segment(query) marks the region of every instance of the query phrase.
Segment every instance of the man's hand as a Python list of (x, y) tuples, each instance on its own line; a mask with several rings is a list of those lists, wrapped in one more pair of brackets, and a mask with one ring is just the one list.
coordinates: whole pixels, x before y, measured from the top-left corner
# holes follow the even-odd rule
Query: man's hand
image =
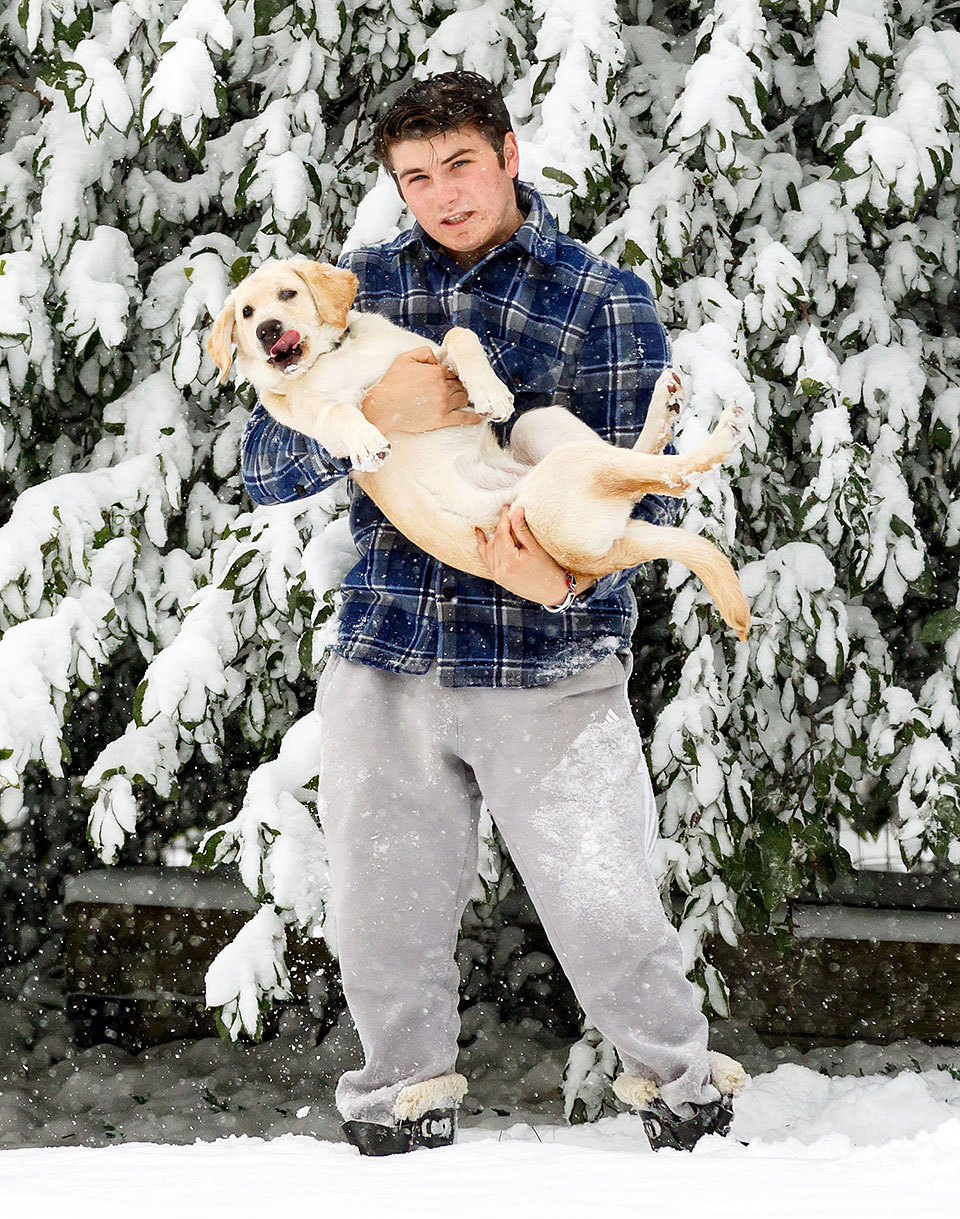
[[(475, 529), (479, 554), (489, 569), (494, 580), (503, 587), (521, 597), (548, 606), (560, 605), (567, 595), (566, 572), (538, 543), (526, 523), (522, 507), (510, 509), (509, 505), (504, 505), (495, 531), (489, 539), (482, 529)], [(578, 592), (592, 586), (593, 581), (578, 588)]]
[(401, 354), (393, 362), (382, 380), (368, 392), (363, 401), (362, 408), (364, 416), (384, 434), (397, 431), (419, 433), (452, 426), (470, 425), (484, 423), (483, 417), (467, 409), (468, 401), (466, 390), (452, 369), (439, 363), (431, 348), (423, 346)]

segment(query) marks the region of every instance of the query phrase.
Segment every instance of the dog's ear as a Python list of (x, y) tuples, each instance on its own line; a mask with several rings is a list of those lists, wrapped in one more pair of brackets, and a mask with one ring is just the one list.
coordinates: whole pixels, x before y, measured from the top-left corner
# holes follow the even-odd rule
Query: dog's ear
[(207, 352), (220, 370), (219, 384), (223, 384), (226, 378), (233, 359), (233, 346), (236, 340), (236, 315), (234, 298), (232, 292), (228, 297), (221, 312), (214, 322), (206, 344)]
[(352, 272), (326, 264), (304, 260), (297, 262), (293, 269), (305, 281), (315, 302), (321, 320), (342, 329), (347, 327), (347, 316), (355, 298), (358, 286), (358, 279)]

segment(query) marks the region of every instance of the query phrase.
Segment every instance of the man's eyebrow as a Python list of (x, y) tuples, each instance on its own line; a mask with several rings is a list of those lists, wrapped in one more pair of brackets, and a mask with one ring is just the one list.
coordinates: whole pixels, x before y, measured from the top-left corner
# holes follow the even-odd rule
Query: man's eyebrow
[[(465, 155), (473, 154), (475, 150), (471, 148), (464, 148), (450, 155), (439, 163), (444, 165)], [(401, 178), (406, 177), (414, 174), (427, 172), (419, 167), (411, 167), (400, 172), (397, 177)]]

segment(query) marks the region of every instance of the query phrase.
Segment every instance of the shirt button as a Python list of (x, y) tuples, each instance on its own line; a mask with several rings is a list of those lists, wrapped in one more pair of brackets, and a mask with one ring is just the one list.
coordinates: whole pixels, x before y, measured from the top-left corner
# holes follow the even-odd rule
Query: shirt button
[(455, 587), (453, 583), (448, 581), (443, 584), (441, 588), (441, 595), (445, 598), (452, 598), (455, 592)]
[(307, 492), (306, 487), (302, 483), (295, 485), (295, 491), (298, 497), (302, 497), (306, 496)]

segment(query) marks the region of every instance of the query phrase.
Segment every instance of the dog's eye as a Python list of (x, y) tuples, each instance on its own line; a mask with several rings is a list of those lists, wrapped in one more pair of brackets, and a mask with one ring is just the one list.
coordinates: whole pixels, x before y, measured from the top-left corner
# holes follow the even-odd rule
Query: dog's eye
[(254, 311), (250, 305), (243, 306), (242, 314), (243, 318), (248, 318), (252, 316)]
[(281, 289), (278, 293), (278, 299), (281, 301), (287, 301), (293, 298), (297, 295), (297, 291), (292, 289)]

